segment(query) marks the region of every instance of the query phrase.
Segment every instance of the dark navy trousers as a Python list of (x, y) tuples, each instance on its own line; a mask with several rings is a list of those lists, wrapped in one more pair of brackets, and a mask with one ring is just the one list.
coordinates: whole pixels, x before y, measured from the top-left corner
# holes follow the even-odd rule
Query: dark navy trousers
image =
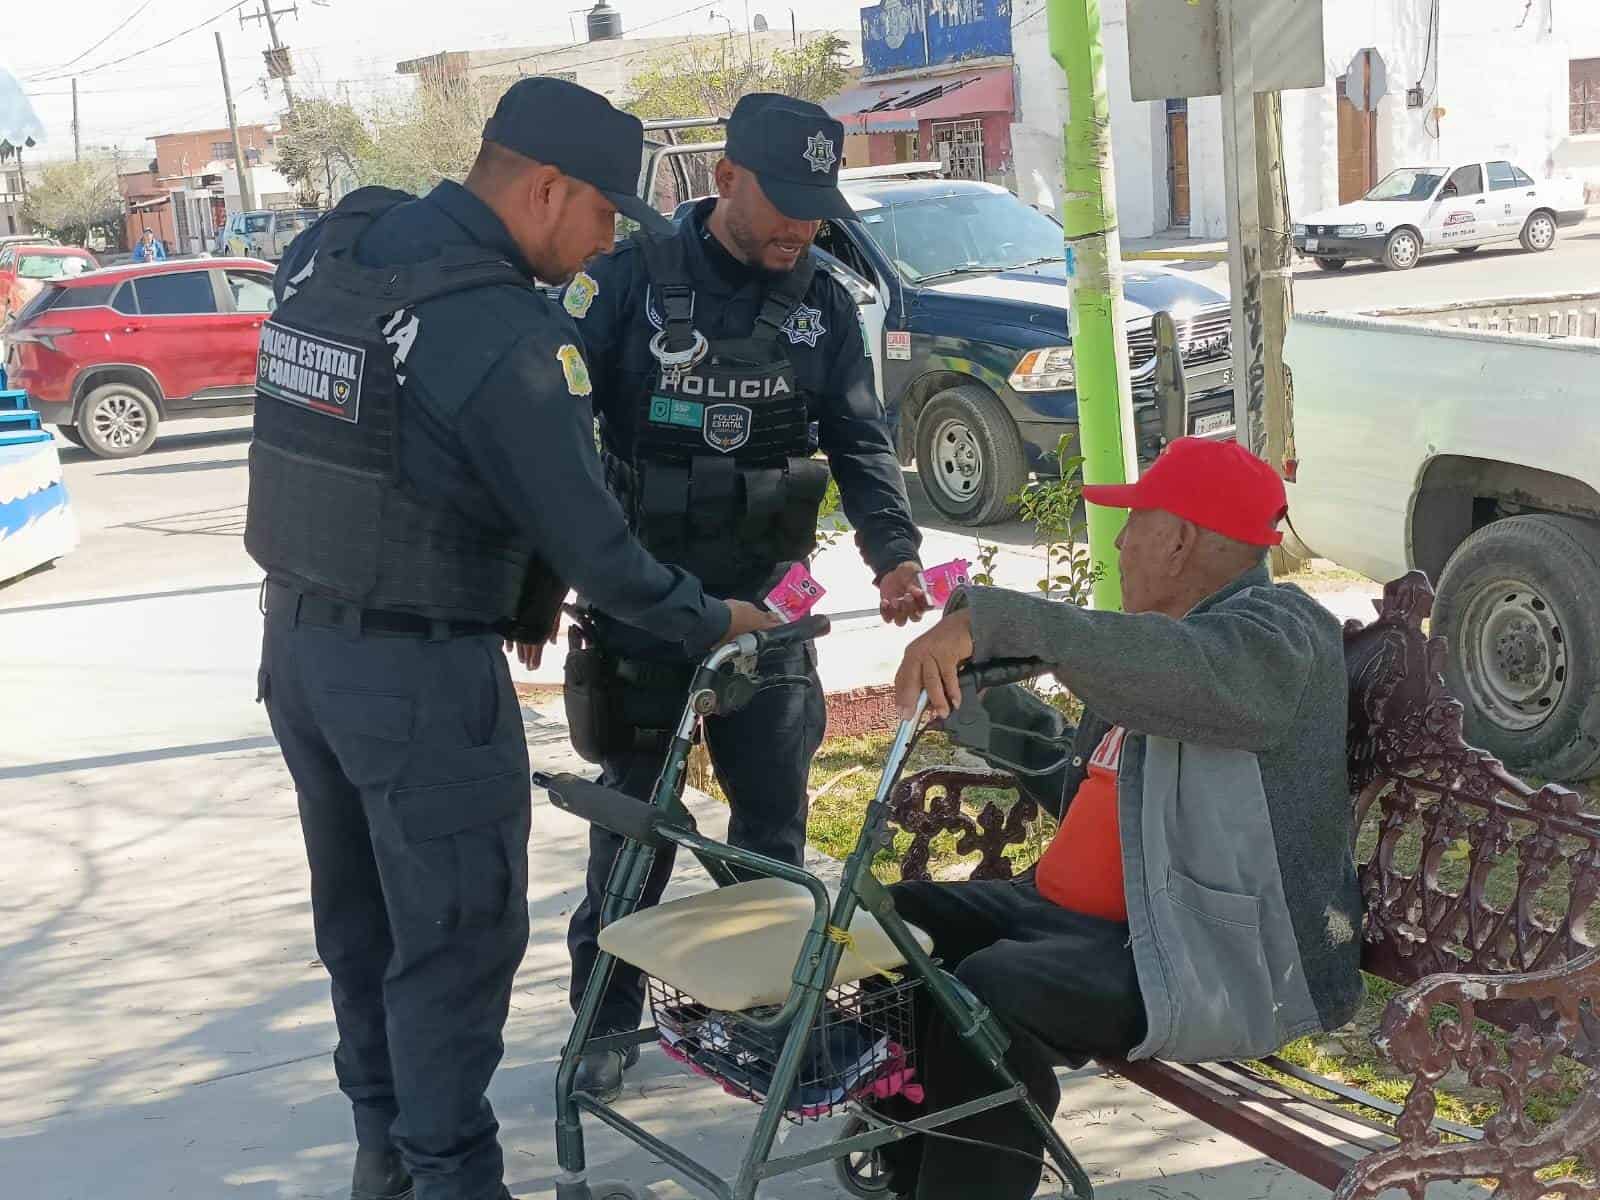
[(413, 1177), (417, 1200), (497, 1200), (504, 1195), (498, 1125), (484, 1093), (503, 1054), (502, 1033), (516, 970), (526, 949), (530, 785), (523, 723), (500, 641), (495, 635), (443, 637), (383, 634), (308, 624), (276, 590), (266, 618), (260, 688), (295, 787), (311, 875), (311, 899), (318, 953), (330, 975), (339, 1039), (333, 1059), (338, 1082), (352, 1104), (357, 1143), (368, 1150), (398, 1149)]
[[(808, 809), (807, 784), (811, 762), (823, 740), (827, 709), (815, 667), (814, 648), (808, 645), (772, 651), (762, 657), (760, 671), (763, 676), (787, 675), (800, 681), (763, 689), (743, 710), (705, 719), (706, 747), (731, 809), (728, 840), (733, 845), (795, 865), (803, 863)], [(572, 915), (567, 942), (572, 963), (570, 1000), (577, 1010), (598, 954), (597, 942), (608, 877), (625, 840), (597, 825), (591, 825), (585, 899)], [(596, 1025), (597, 1032), (623, 1032), (639, 1027), (645, 989), (639, 971), (618, 963)], [(628, 752), (605, 759), (600, 782), (640, 799), (649, 800), (665, 754)], [(673, 847), (657, 850), (639, 908), (658, 903), (673, 869)], [(664, 704), (660, 715), (674, 723), (686, 696), (678, 695), (675, 706)]]

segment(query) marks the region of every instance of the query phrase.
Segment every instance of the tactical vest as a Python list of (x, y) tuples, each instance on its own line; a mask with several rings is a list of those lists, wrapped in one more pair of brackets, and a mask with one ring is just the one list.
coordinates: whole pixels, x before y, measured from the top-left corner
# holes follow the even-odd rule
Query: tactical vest
[(485, 250), (460, 247), (418, 264), (368, 269), (354, 260), (353, 245), (378, 216), (412, 197), (388, 189), (366, 188), (351, 194), (328, 215), (315, 256), (284, 288), (284, 299), (261, 331), (244, 546), (269, 576), (287, 585), (371, 609), (398, 610), (446, 620), (505, 622), (514, 616), (534, 559), (530, 544), (413, 497), (398, 481), (398, 414), (406, 398), (394, 364), (396, 340), (408, 336), (398, 325), (404, 310), (446, 294), (497, 285), (532, 286), (514, 267)]
[(624, 463), (608, 455), (608, 478), (641, 541), (656, 557), (696, 574), (711, 593), (741, 588), (770, 574), (778, 564), (807, 558), (814, 551), (817, 516), (829, 479), (827, 464), (813, 457), (806, 396), (798, 390), (793, 363), (779, 341), (784, 326), (803, 300), (815, 270), (808, 255), (794, 271), (769, 286), (749, 337), (708, 341), (692, 324), (694, 300), (682, 239), (635, 236), (654, 295), (659, 298), (661, 325), (650, 346), (659, 367), (639, 395), (624, 400), (634, 405), (632, 462)]

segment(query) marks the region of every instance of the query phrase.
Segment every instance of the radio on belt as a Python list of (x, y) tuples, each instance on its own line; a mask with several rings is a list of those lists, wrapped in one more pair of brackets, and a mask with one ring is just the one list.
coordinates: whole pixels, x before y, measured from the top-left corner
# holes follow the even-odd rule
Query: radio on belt
[(812, 576), (804, 563), (796, 562), (788, 570), (778, 584), (765, 598), (766, 606), (786, 622), (791, 622), (807, 615), (827, 592)]

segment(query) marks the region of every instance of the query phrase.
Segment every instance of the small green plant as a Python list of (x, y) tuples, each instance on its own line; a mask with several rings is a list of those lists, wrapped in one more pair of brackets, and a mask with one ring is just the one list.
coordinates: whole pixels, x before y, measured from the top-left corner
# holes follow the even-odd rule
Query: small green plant
[(997, 542), (985, 544), (980, 538), (976, 543), (977, 565), (978, 569), (970, 574), (970, 582), (976, 586), (989, 587), (996, 587), (994, 575), (1000, 552)]
[(1034, 477), (1014, 498), (1020, 516), (1034, 526), (1034, 544), (1045, 549), (1045, 573), (1035, 586), (1046, 599), (1058, 599), (1081, 606), (1089, 604), (1094, 586), (1104, 571), (1088, 555), (1086, 525), (1082, 515), (1082, 456), (1074, 453), (1074, 436), (1064, 435), (1050, 457), (1059, 469), (1054, 477)]
[(829, 549), (836, 544), (843, 534), (840, 494), (835, 480), (831, 478), (818, 512), (816, 539), (816, 546), (819, 551)]

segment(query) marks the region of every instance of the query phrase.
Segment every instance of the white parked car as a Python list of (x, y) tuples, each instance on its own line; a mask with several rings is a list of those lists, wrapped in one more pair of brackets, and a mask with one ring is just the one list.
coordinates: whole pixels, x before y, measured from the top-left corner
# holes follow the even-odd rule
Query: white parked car
[(1362, 199), (1314, 213), (1293, 229), (1295, 249), (1326, 270), (1338, 270), (1351, 260), (1376, 260), (1393, 270), (1410, 270), (1424, 254), (1447, 249), (1468, 255), (1489, 244), (1519, 241), (1526, 251), (1541, 252), (1554, 246), (1559, 228), (1580, 224), (1587, 216), (1582, 185), (1576, 180), (1548, 180), (1541, 183), (1510, 161), (1496, 160), (1401, 168), (1390, 173)]

